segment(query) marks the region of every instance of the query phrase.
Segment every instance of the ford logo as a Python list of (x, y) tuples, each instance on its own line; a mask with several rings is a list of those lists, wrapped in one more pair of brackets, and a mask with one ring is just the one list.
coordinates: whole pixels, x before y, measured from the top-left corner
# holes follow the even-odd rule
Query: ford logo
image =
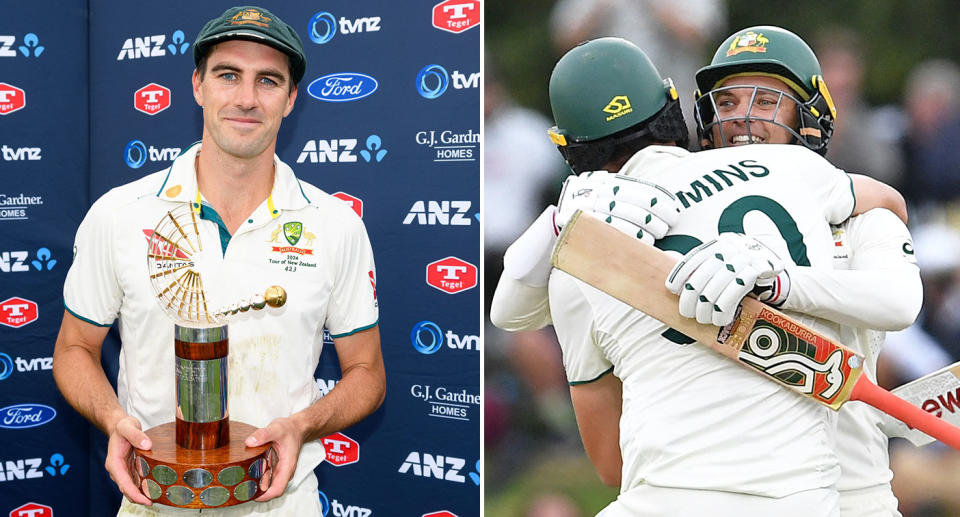
[(54, 408), (40, 404), (19, 404), (0, 408), (0, 427), (11, 429), (21, 429), (39, 426), (47, 423), (51, 421), (55, 418), (57, 413)]
[(379, 85), (377, 80), (368, 75), (356, 73), (336, 73), (320, 77), (312, 81), (307, 88), (308, 94), (319, 100), (331, 102), (344, 102), (357, 100), (370, 95), (376, 91)]

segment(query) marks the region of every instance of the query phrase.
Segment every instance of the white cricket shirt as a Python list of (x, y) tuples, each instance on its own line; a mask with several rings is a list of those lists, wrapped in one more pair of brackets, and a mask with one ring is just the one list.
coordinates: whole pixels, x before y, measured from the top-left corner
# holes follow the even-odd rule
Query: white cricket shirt
[[(259, 427), (309, 406), (320, 394), (313, 375), (323, 348), (323, 327), (335, 338), (376, 326), (378, 318), (372, 250), (362, 221), (345, 203), (296, 178), (291, 168), (274, 156), (275, 176), (272, 193), (231, 237), (212, 208), (202, 201), (200, 228), (202, 243), (213, 263), (201, 273), (211, 306), (247, 299), (273, 285), (284, 287), (289, 298), (283, 307), (238, 313), (229, 322), (229, 418)], [(108, 326), (118, 319), (121, 342), (117, 397), (125, 410), (140, 420), (145, 429), (175, 420), (173, 321), (162, 310), (147, 275), (147, 237), (171, 208), (199, 199), (194, 160), (200, 146), (196, 143), (177, 158), (169, 168), (110, 191), (97, 200), (80, 225), (75, 242), (75, 256), (64, 286), (64, 305), (74, 315), (98, 326)], [(315, 441), (304, 444), (292, 482), (297, 484), (325, 458), (322, 445)]]
[[(667, 327), (603, 293), (555, 270), (550, 280), (550, 308), (563, 351), (564, 366), (570, 383), (593, 381), (611, 368), (623, 383), (623, 408), (620, 426), (620, 443), (623, 459), (621, 493), (643, 484), (667, 487), (728, 491), (775, 497), (833, 485), (839, 477), (839, 464), (834, 448), (836, 413), (698, 344), (680, 344), (662, 336)], [(854, 208), (851, 180), (817, 154), (799, 146), (766, 144), (718, 149), (686, 155), (652, 180), (677, 194), (683, 206), (681, 218), (659, 245), (684, 252), (724, 231), (746, 233), (762, 240), (788, 262), (830, 268), (833, 260), (833, 242), (829, 226), (844, 221)], [(792, 313), (805, 324), (835, 338), (838, 326)], [(650, 147), (634, 156), (621, 171), (639, 175), (631, 169), (659, 148)]]
[[(900, 219), (887, 210), (871, 210), (834, 228), (835, 250), (835, 268), (869, 272), (870, 277), (846, 285), (850, 290), (845, 298), (862, 300), (864, 305), (884, 307), (894, 305), (895, 300), (921, 296), (919, 274), (908, 229)], [(837, 448), (843, 471), (837, 485), (843, 498), (843, 491), (856, 490), (884, 485), (888, 488), (893, 475), (890, 469), (888, 453), (888, 438), (880, 428), (881, 418), (879, 411), (861, 402), (853, 401), (843, 405), (839, 410)], [(864, 355), (864, 373), (875, 383), (877, 360), (885, 338), (884, 332), (851, 326), (842, 326), (840, 332), (841, 342)], [(807, 296), (823, 300), (837, 299), (825, 289), (817, 289), (823, 292), (811, 292)], [(876, 327), (883, 327), (884, 321), (874, 321)]]

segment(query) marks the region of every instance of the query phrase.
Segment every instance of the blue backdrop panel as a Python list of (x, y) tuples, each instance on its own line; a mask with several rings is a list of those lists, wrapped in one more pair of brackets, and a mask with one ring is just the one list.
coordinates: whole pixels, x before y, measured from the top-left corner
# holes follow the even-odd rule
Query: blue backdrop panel
[(89, 502), (87, 479), (89, 475), (87, 442), (91, 427), (61, 399), (51, 376), (53, 346), (63, 311), (62, 284), (72, 256), (73, 232), (88, 206), (89, 154), (87, 88), (87, 2), (74, 0), (45, 5), (39, 2), (20, 2), (4, 6), (4, 16), (0, 23), (0, 514), (5, 515), (17, 508), (30, 509), (29, 502), (46, 505), (59, 515), (69, 515), (79, 507), (84, 512)]
[[(352, 204), (365, 221), (375, 252), (382, 346), (387, 373), (387, 396), (383, 407), (365, 421), (325, 440), (329, 459), (316, 469), (325, 515), (440, 516), (478, 517), (480, 496), (480, 379), (479, 198), (480, 52), (479, 1), (357, 2), (340, 0), (320, 3), (301, 1), (262, 4), (297, 29), (306, 47), (308, 65), (293, 112), (281, 127), (276, 153), (303, 179)], [(6, 413), (38, 421), (56, 410), (56, 419), (36, 427), (0, 430), (10, 437), (0, 443), (0, 515), (31, 502), (51, 506), (58, 515), (112, 515), (118, 504), (118, 493), (102, 467), (106, 440), (61, 400), (47, 368), (62, 311), (61, 291), (77, 225), (91, 202), (110, 189), (167, 167), (179, 151), (200, 138), (203, 123), (191, 89), (193, 39), (203, 23), (234, 4), (178, 0), (150, 6), (117, 0), (6, 6), (9, 14), (0, 25), (0, 50), (11, 34), (30, 53), (0, 59), (0, 81), (26, 90), (28, 106), (0, 117), (0, 144), (13, 148), (43, 147), (42, 161), (0, 161), (0, 211), (9, 198), (27, 218), (0, 218), (0, 252), (27, 252), (28, 271), (7, 273), (0, 260), (0, 300), (23, 298), (38, 303), (40, 318), (17, 328), (0, 325), (0, 406), (35, 405), (30, 411), (12, 406)], [(327, 341), (316, 376), (323, 393), (334, 387), (340, 375), (332, 342)], [(103, 361), (110, 376), (115, 376), (119, 346), (112, 332), (104, 346)], [(40, 461), (40, 477), (19, 476), (19, 465)], [(45, 50), (35, 57), (36, 46), (26, 34), (35, 33)], [(473, 26), (459, 32), (437, 29), (433, 12), (443, 28)]]

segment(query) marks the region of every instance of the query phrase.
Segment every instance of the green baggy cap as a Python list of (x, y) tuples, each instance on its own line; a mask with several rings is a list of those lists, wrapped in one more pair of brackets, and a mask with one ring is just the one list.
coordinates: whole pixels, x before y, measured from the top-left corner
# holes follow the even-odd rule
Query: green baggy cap
[(268, 45), (286, 54), (291, 58), (293, 79), (295, 84), (299, 83), (305, 73), (306, 61), (302, 41), (294, 29), (267, 10), (256, 6), (239, 6), (228, 9), (219, 17), (208, 22), (197, 35), (194, 45), (194, 60), (196, 65), (214, 44), (224, 41), (237, 39), (248, 40)]

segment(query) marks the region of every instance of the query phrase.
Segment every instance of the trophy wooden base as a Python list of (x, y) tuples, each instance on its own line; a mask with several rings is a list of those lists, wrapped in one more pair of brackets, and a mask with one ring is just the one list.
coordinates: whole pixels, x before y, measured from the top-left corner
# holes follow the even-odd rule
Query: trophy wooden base
[(270, 444), (254, 447), (245, 447), (244, 440), (257, 429), (245, 423), (229, 421), (229, 444), (215, 449), (189, 449), (178, 446), (176, 442), (176, 423), (172, 422), (149, 429), (146, 433), (152, 441), (152, 450), (134, 449), (134, 480), (148, 498), (157, 503), (182, 508), (214, 508), (231, 506), (247, 502), (261, 495), (260, 479), (270, 468), (268, 455)]

